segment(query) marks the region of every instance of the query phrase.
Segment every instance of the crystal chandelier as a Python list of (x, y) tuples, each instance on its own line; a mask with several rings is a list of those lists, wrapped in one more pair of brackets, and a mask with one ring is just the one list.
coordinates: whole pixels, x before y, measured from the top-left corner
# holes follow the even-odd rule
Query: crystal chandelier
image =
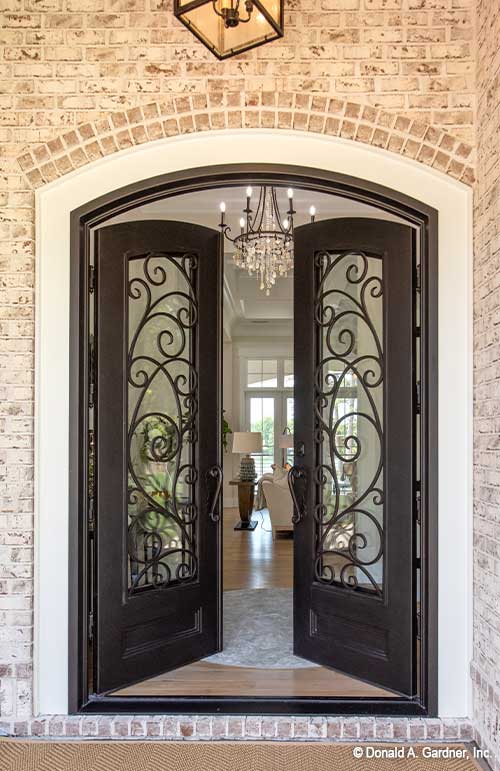
[[(247, 270), (250, 275), (256, 275), (261, 289), (268, 296), (278, 277), (286, 277), (293, 268), (293, 230), (294, 226), (293, 189), (287, 190), (289, 208), (283, 219), (277, 201), (276, 188), (268, 186), (261, 186), (255, 215), (251, 207), (252, 187), (246, 189), (246, 207), (240, 220), (240, 234), (234, 238), (230, 235), (231, 229), (225, 222), (226, 203), (220, 203), (221, 218), (220, 228), (227, 240), (235, 245), (233, 260), (238, 267)], [(315, 209), (310, 207), (311, 221), (314, 221)]]

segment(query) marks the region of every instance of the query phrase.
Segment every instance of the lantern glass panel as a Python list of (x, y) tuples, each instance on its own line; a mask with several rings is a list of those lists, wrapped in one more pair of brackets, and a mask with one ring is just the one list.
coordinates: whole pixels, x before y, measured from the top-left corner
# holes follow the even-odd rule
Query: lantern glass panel
[[(176, 15), (218, 58), (225, 58), (252, 48), (260, 44), (282, 36), (282, 20), (281, 3), (277, 0), (267, 0), (255, 2), (250, 19), (247, 23), (240, 22), (236, 27), (225, 28), (223, 19), (215, 13), (211, 0), (193, 6), (192, 0), (177, 0)], [(216, 6), (218, 11), (231, 6), (231, 0), (216, 0)], [(248, 15), (245, 6), (244, 0), (240, 0), (239, 11), (241, 18), (246, 19)], [(262, 9), (266, 11), (278, 28), (276, 29), (266, 16)]]

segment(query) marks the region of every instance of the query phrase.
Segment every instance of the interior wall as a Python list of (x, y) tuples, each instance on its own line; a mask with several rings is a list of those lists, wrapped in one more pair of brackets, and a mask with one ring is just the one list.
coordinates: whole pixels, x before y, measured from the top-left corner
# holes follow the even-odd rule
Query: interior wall
[(478, 175), (475, 196), (475, 285), (474, 289), (475, 321), (474, 337), (475, 347), (474, 367), (475, 381), (474, 416), (475, 423), (474, 440), (474, 655), (472, 669), (474, 685), (474, 719), (479, 743), (491, 751), (491, 767), (500, 768), (500, 606), (499, 602), (500, 572), (500, 399), (500, 331), (500, 127), (500, 11), (498, 3), (487, 0), (477, 0), (477, 32), (478, 36), (477, 59), (478, 117), (477, 123)]

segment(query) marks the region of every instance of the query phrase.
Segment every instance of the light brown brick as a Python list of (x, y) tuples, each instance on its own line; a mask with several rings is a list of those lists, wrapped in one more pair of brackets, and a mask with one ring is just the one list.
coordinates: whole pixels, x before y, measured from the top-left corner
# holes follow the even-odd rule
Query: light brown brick
[[(474, 129), (478, 128), (480, 196), (477, 208), (478, 287), (485, 286), (484, 265), (488, 264), (488, 277), (498, 274), (498, 212), (495, 195), (498, 183), (498, 132), (490, 102), (498, 103), (498, 81), (488, 69), (500, 37), (497, 20), (487, 2), (478, 3), (480, 46), (475, 48), (474, 6), (465, 0), (300, 0), (287, 8), (285, 39), (222, 63), (216, 62), (159, 0), (25, 0), (25, 4), (5, 2), (0, 33), (3, 55), (0, 65), (0, 140), (6, 185), (20, 187), (16, 200), (0, 193), (0, 202), (12, 222), (4, 248), (11, 270), (4, 283), (18, 294), (13, 318), (8, 319), (7, 340), (15, 342), (16, 367), (20, 360), (27, 370), (11, 405), (20, 419), (31, 421), (33, 354), (33, 250), (34, 223), (32, 189), (110, 153), (164, 136), (212, 128), (267, 127), (316, 131), (368, 143), (417, 159), (468, 184), (474, 184)], [(370, 738), (386, 733), (398, 740), (406, 734), (416, 735), (424, 723), (377, 722), (319, 718), (203, 718), (144, 718), (24, 719), (32, 678), (28, 669), (12, 669), (11, 659), (4, 662), (7, 683), (2, 708), (10, 711), (16, 730), (41, 735), (158, 736), (173, 737), (228, 737), (321, 738), (353, 737)], [(479, 591), (475, 630), (483, 650), (489, 650), (484, 639), (498, 641), (499, 632), (486, 617), (489, 597), (482, 560), (476, 559)], [(32, 497), (32, 481), (19, 473), (14, 486), (19, 510), (13, 514), (24, 527), (8, 536), (29, 548), (32, 541), (32, 521), (19, 494)], [(30, 658), (32, 585), (27, 579), (17, 590), (27, 615), (18, 617), (19, 654)], [(482, 684), (475, 691), (475, 719), (485, 737), (499, 712)], [(32, 471), (32, 422), (23, 433), (10, 426), (8, 435), (19, 444), (18, 467)], [(497, 517), (488, 507), (496, 486), (479, 484), (477, 494), (482, 514), (496, 534)], [(490, 286), (494, 300), (478, 305), (480, 318), (490, 330), (500, 301), (496, 284)], [(488, 463), (499, 463), (495, 446), (475, 458), (481, 475)], [(447, 735), (470, 736), (470, 723), (447, 725)], [(480, 659), (481, 684), (492, 681), (492, 662)], [(495, 339), (476, 342), (481, 356), (489, 357), (495, 349)], [(0, 348), (0, 365), (12, 368), (14, 352)], [(478, 67), (478, 108), (481, 120), (475, 123), (475, 61)], [(493, 376), (486, 390), (492, 401), (500, 378)], [(435, 722), (426, 735), (444, 733), (442, 722)], [(492, 562), (497, 542), (488, 543), (487, 559)], [(28, 344), (25, 348), (18, 342), (21, 332)], [(487, 371), (480, 358), (477, 371)]]

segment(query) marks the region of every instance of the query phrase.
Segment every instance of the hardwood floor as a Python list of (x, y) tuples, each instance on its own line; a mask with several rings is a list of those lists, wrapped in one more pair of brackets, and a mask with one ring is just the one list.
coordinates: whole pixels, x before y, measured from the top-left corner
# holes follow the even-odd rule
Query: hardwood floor
[(238, 509), (225, 509), (223, 524), (223, 583), (224, 591), (239, 589), (272, 588), (285, 588), (293, 586), (293, 539), (285, 534), (279, 534), (273, 542), (269, 516), (266, 510), (254, 512), (253, 516), (258, 522), (257, 528), (253, 532), (235, 531), (234, 526), (239, 519)]
[(295, 697), (329, 697), (333, 696), (356, 697), (381, 697), (393, 695), (388, 692), (333, 670), (322, 667), (313, 667), (301, 669), (263, 669), (226, 666), (200, 661), (115, 692), (115, 695), (132, 696), (167, 696), (171, 695), (194, 696), (248, 696), (269, 697), (280, 696), (288, 698)]
[[(263, 669), (226, 666), (205, 661), (200, 661), (119, 690), (114, 694), (124, 696), (232, 696), (333, 697), (388, 697), (394, 695), (389, 692), (325, 667), (313, 666), (302, 669)], [(234, 531), (234, 526), (239, 519), (237, 509), (225, 509), (223, 521), (223, 571), (224, 591), (274, 587), (285, 588), (293, 586), (293, 538), (279, 534), (273, 542), (268, 512), (253, 512), (259, 523), (253, 532)]]

